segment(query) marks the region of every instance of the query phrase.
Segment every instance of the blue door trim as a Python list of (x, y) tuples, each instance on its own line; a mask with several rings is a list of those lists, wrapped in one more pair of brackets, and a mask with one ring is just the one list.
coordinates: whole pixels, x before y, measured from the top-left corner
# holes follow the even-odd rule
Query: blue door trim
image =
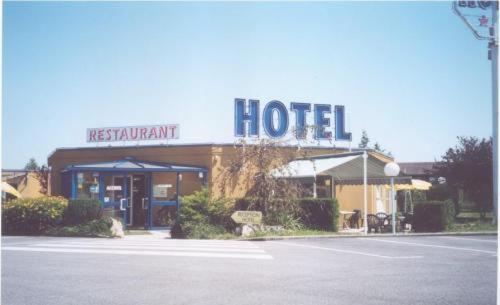
[[(72, 170), (71, 173), (71, 199), (77, 199), (77, 174), (80, 172), (88, 172), (86, 171), (97, 172), (99, 175), (99, 200), (103, 208), (110, 207), (120, 209), (120, 201), (104, 202), (105, 192), (106, 192), (104, 184), (105, 180), (105, 177), (112, 176), (118, 177), (123, 176), (122, 189), (122, 198), (126, 200), (126, 204), (125, 207), (129, 205), (129, 195), (128, 197), (129, 186), (127, 182), (127, 176), (138, 173), (144, 174), (146, 178), (146, 196), (148, 199), (148, 206), (146, 226), (148, 229), (153, 230), (169, 229), (168, 226), (159, 227), (157, 226), (153, 226), (153, 207), (158, 206), (176, 206), (176, 213), (175, 218), (177, 222), (179, 219), (179, 213), (181, 202), (180, 198), (182, 177), (181, 176), (184, 171), (175, 171), (176, 175), (176, 190), (177, 194), (175, 200), (165, 201), (156, 201), (153, 197), (153, 172), (125, 171), (106, 171), (89, 169), (89, 170), (82, 171)], [(127, 227), (127, 208), (124, 211), (120, 210), (122, 213), (121, 217), (126, 230)], [(166, 171), (158, 171), (162, 173)], [(204, 178), (206, 179), (206, 174)]]

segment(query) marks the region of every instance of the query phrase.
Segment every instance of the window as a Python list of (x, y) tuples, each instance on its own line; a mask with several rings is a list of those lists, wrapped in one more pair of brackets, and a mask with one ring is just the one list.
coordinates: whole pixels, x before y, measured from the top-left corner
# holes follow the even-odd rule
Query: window
[(79, 172), (76, 174), (77, 182), (77, 199), (99, 199), (99, 174), (94, 172)]
[(152, 183), (153, 192), (152, 196), (154, 201), (175, 201), (177, 198), (177, 173), (164, 172), (162, 173), (153, 173), (152, 178), (153, 178)]

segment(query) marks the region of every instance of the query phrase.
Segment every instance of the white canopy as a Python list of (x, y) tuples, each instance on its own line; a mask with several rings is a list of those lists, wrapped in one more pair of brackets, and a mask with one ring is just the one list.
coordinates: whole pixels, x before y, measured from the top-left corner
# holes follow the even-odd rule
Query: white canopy
[[(273, 170), (272, 175), (277, 178), (313, 178), (319, 176), (332, 176), (337, 182), (358, 180), (361, 184), (363, 177), (363, 153), (351, 153), (349, 154), (344, 154), (321, 156), (305, 159), (295, 160), (280, 168)], [(382, 161), (368, 154), (367, 163), (367, 176), (371, 179), (375, 178), (387, 180), (387, 178), (384, 173), (385, 162)]]
[[(316, 197), (316, 176), (331, 176), (336, 184), (363, 184), (363, 193), (364, 219), (367, 219), (367, 185), (372, 183), (377, 184), (391, 184), (393, 187), (394, 177), (388, 178), (384, 172), (385, 162), (374, 157), (366, 152), (360, 152), (331, 155), (317, 156), (295, 160), (283, 166), (272, 171), (271, 173), (275, 178), (294, 179), (313, 179), (313, 196)], [(400, 183), (410, 183), (410, 177), (397, 177)], [(367, 233), (367, 223), (365, 220), (364, 225), (364, 232)], [(393, 209), (393, 218), (395, 219), (394, 213)], [(391, 196), (394, 197), (393, 191)]]

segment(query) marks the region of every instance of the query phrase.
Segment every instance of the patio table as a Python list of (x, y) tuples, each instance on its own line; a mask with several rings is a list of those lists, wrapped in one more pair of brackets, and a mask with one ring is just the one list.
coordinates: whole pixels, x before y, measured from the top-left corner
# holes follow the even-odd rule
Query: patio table
[(350, 229), (350, 227), (347, 216), (355, 214), (357, 212), (351, 211), (339, 211), (340, 215), (342, 215), (342, 228), (345, 229)]
[[(405, 228), (402, 225), (403, 222), (404, 224), (405, 218), (404, 216), (396, 216), (396, 231), (399, 232), (404, 231)], [(392, 218), (392, 215), (390, 215), (387, 217), (388, 223), (388, 228), (390, 225), (391, 229), (393, 224)]]

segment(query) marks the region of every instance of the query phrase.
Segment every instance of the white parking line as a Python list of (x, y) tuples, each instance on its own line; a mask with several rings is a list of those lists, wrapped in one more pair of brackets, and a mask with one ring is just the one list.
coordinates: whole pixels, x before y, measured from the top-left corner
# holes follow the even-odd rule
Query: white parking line
[(111, 241), (101, 241), (97, 242), (89, 241), (81, 242), (83, 241), (75, 242), (69, 242), (59, 243), (67, 245), (69, 244), (78, 245), (82, 244), (91, 245), (106, 245), (141, 246), (167, 246), (178, 247), (176, 246), (185, 247), (216, 247), (221, 248), (252, 249), (258, 249), (258, 247), (252, 244), (246, 244), (242, 243), (238, 245), (232, 245), (201, 243), (181, 243), (167, 240), (159, 242), (146, 242), (142, 243), (135, 242), (131, 242), (124, 240), (113, 240)]
[(299, 247), (324, 250), (335, 252), (353, 254), (366, 256), (373, 257), (388, 259), (418, 259), (424, 257), (422, 256), (393, 256), (379, 255), (370, 253), (355, 251), (346, 250), (331, 248), (323, 247), (319, 246), (307, 245), (293, 243), (285, 242), (280, 242), (280, 244), (282, 244)]
[(59, 244), (39, 243), (32, 246), (39, 247), (72, 248), (96, 248), (117, 249), (130, 250), (130, 249), (153, 250), (188, 251), (197, 251), (220, 252), (237, 252), (260, 253), (265, 253), (265, 251), (261, 249), (253, 248), (226, 248), (210, 246), (200, 246), (196, 247), (192, 246), (187, 247), (181, 246), (173, 246), (168, 244), (162, 245), (145, 245), (137, 246), (125, 244), (120, 245), (118, 244), (102, 244), (98, 245), (92, 244)]
[(490, 251), (471, 248), (456, 247), (450, 246), (437, 245), (429, 244), (425, 244), (409, 242), (396, 241), (379, 239), (371, 238), (367, 238), (363, 240), (372, 241), (376, 241), (390, 243), (409, 245), (414, 246), (427, 247), (438, 248), (447, 249), (458, 250), (476, 252), (491, 254), (495, 254), (496, 256), (496, 251)]
[(274, 258), (270, 255), (264, 254), (225, 253), (218, 253), (196, 252), (157, 251), (119, 250), (91, 249), (73, 249), (55, 248), (33, 247), (24, 247), (9, 246), (5, 247), (2, 247), (2, 251), (18, 251), (41, 252), (75, 253), (98, 254), (128, 255), (157, 256), (168, 256), (191, 257), (225, 258), (255, 259), (266, 260), (271, 260)]
[(456, 239), (459, 240), (467, 240), (480, 242), (497, 243), (497, 240), (483, 239), (468, 238), (464, 237), (446, 236), (440, 236), (440, 238)]

